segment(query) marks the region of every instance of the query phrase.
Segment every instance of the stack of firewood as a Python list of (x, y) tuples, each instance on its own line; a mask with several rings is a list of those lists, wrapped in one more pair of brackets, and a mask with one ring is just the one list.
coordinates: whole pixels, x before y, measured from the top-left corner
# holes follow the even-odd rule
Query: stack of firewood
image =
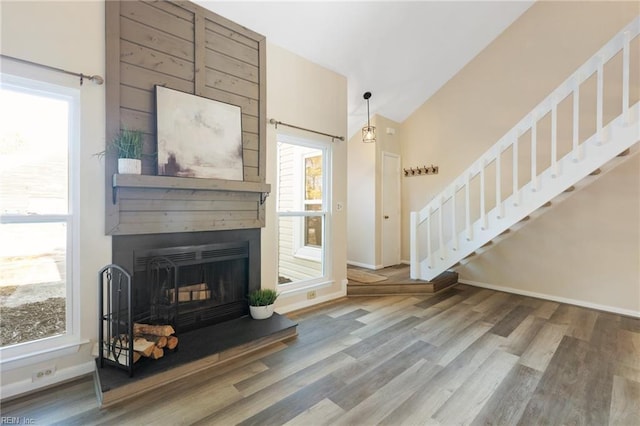
[[(154, 359), (158, 359), (164, 356), (164, 349), (174, 350), (178, 344), (178, 338), (174, 335), (175, 331), (171, 325), (152, 325), (148, 324), (134, 323), (133, 327), (134, 343), (134, 351), (143, 357), (148, 357)], [(135, 354), (134, 361), (135, 363)]]
[[(152, 325), (148, 324), (134, 323), (133, 330), (133, 363), (137, 362), (143, 357), (154, 359), (158, 359), (164, 356), (165, 349), (173, 350), (178, 346), (178, 337), (174, 335), (175, 331), (171, 325)], [(128, 365), (128, 353), (129, 339), (127, 335), (122, 335), (113, 338), (112, 344), (110, 345), (111, 351), (105, 349), (104, 356), (106, 358), (124, 365)], [(97, 356), (97, 343), (94, 349), (94, 356)]]

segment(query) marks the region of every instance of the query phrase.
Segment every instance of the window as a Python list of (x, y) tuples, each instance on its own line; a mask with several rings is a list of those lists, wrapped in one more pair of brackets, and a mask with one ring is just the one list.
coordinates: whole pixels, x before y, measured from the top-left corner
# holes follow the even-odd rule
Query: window
[[(322, 211), (322, 155), (314, 155), (304, 157), (304, 180), (305, 184), (304, 191), (304, 211)], [(305, 218), (305, 226), (303, 231), (304, 239), (304, 246), (318, 248), (322, 246), (322, 221), (320, 216), (309, 216)]]
[(23, 349), (10, 353), (22, 355), (55, 346), (56, 339), (69, 337), (74, 334), (72, 301), (74, 270), (72, 243), (76, 233), (72, 206), (75, 200), (72, 182), (72, 146), (78, 132), (78, 115), (79, 92), (75, 89), (3, 74), (0, 83), (0, 227), (0, 291), (0, 307), (3, 311), (0, 326), (0, 348), (9, 350), (13, 348)]
[(279, 245), (278, 262), (279, 284), (298, 283), (313, 284), (324, 280), (326, 276), (325, 253), (327, 249), (326, 240), (327, 229), (329, 228), (328, 199), (327, 185), (329, 174), (328, 162), (330, 146), (317, 142), (279, 135), (278, 144), (278, 224)]

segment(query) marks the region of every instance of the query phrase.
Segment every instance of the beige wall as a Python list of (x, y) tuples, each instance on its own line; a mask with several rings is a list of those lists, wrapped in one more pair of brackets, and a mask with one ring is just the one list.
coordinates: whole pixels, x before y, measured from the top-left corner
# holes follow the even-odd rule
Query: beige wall
[[(56, 1), (25, 2), (2, 1), (0, 5), (1, 21), (1, 53), (12, 56), (73, 71), (104, 76), (104, 53), (105, 47), (104, 30), (104, 3), (100, 1), (70, 2)], [(80, 189), (80, 242), (77, 248), (79, 254), (80, 312), (80, 332), (82, 340), (97, 339), (97, 271), (111, 260), (111, 238), (104, 236), (104, 164), (94, 154), (104, 149), (105, 111), (104, 85), (100, 86), (86, 81), (81, 90), (81, 100)], [(93, 359), (90, 355), (90, 344), (84, 344), (78, 353), (60, 358), (47, 358), (44, 364), (56, 366), (56, 379), (63, 379), (92, 369)], [(3, 365), (1, 376), (3, 398), (11, 393), (29, 390), (35, 387), (31, 382), (31, 373), (43, 363), (17, 368)], [(3, 65), (3, 70), (7, 71), (16, 64), (6, 61)], [(68, 77), (70, 82), (77, 81), (76, 77)]]
[[(310, 62), (275, 45), (267, 43), (267, 118), (276, 120), (338, 136), (346, 136), (347, 126), (347, 78)], [(332, 226), (326, 243), (331, 244), (330, 256), (326, 261), (329, 271), (329, 283), (316, 289), (316, 298), (308, 301), (306, 291), (287, 293), (282, 287), (278, 290), (283, 292), (276, 304), (277, 312), (286, 312), (345, 295), (346, 291), (347, 201), (347, 141), (336, 141), (332, 144), (333, 152), (331, 160), (332, 174), (331, 178), (332, 194), (331, 206)], [(266, 213), (266, 226), (262, 232), (262, 287), (275, 288), (277, 281), (277, 218), (276, 214), (277, 166), (276, 148), (278, 131), (307, 139), (316, 136), (282, 126), (276, 130), (274, 126), (267, 125), (267, 181), (272, 187), (272, 192), (267, 200)], [(336, 210), (338, 202), (345, 207), (340, 211)]]
[(521, 229), (512, 236), (458, 270), (462, 279), (513, 289), (523, 292), (551, 295), (559, 299), (576, 300), (597, 307), (611, 307), (619, 310), (640, 313), (640, 155), (635, 155), (584, 189), (578, 191), (569, 198)]
[[(347, 212), (348, 220), (348, 243), (347, 260), (350, 264), (374, 269), (376, 264), (375, 240), (376, 234), (375, 214), (376, 188), (376, 169), (377, 165), (376, 144), (370, 143), (363, 143), (361, 131), (357, 131), (348, 141), (348, 208)], [(376, 117), (372, 117), (371, 124), (376, 127)]]
[(348, 148), (348, 198), (349, 202), (348, 217), (348, 244), (347, 261), (351, 264), (377, 270), (382, 267), (382, 220), (383, 212), (381, 195), (382, 181), (382, 153), (386, 152), (401, 155), (400, 134), (401, 124), (380, 115), (374, 115), (370, 120), (372, 125), (376, 127), (376, 143), (363, 143), (361, 131), (356, 132), (349, 141)]
[[(418, 210), (458, 175), (625, 25), (640, 13), (640, 3), (634, 2), (538, 2), (405, 121), (402, 127), (403, 160), (410, 158), (440, 166), (440, 174), (426, 179), (403, 179), (403, 259), (409, 259), (408, 236), (409, 212)], [(637, 187), (638, 175), (637, 159), (624, 165), (626, 172), (611, 173), (601, 178), (602, 183), (588, 187), (506, 241), (501, 248), (495, 248), (460, 270), (462, 279), (622, 309), (640, 311), (638, 262), (640, 242), (638, 236), (638, 191), (626, 193), (630, 199), (614, 189)], [(557, 251), (541, 250), (531, 257), (531, 241), (526, 242), (524, 235), (537, 234), (537, 241), (557, 247)], [(604, 253), (617, 253), (622, 245), (630, 256), (624, 264), (604, 258), (599, 262), (594, 262)], [(580, 201), (586, 199), (598, 204), (607, 192), (610, 209), (593, 208)], [(596, 277), (615, 276), (615, 284), (593, 281)], [(532, 264), (538, 265), (533, 275), (523, 279), (521, 271), (533, 272)], [(496, 262), (499, 254), (509, 254), (508, 261)], [(613, 288), (611, 292), (595, 290), (595, 285)], [(563, 228), (563, 233), (554, 232), (551, 222)], [(616, 235), (615, 240), (604, 238), (605, 235)], [(627, 229), (626, 233), (619, 232), (620, 225)], [(637, 208), (621, 208), (630, 203)], [(571, 273), (558, 274), (565, 269)]]

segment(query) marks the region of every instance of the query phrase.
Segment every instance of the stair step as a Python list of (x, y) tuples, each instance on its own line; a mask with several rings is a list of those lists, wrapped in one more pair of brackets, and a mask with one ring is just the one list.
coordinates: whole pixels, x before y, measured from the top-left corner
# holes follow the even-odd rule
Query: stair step
[(530, 218), (530, 216), (526, 215), (528, 216), (526, 216), (519, 221), (521, 222), (528, 221)]
[(347, 283), (347, 296), (371, 296), (408, 295), (433, 294), (448, 288), (458, 283), (458, 273), (453, 271), (446, 271), (430, 281), (413, 280), (409, 279), (392, 282), (383, 281), (369, 284), (354, 282)]
[(630, 148), (628, 148), (622, 152), (616, 156), (620, 157), (627, 156), (630, 152)]
[(501, 234), (500, 232), (499, 236), (501, 236), (509, 233), (512, 231), (509, 229), (504, 230)]
[(487, 242), (483, 245), (480, 247), (483, 248), (489, 246), (493, 244), (493, 241), (489, 241)]
[(568, 193), (569, 192), (573, 192), (575, 190), (575, 186), (571, 185), (573, 186), (571, 186), (564, 190), (564, 192)]
[(589, 174), (591, 175), (589, 176), (595, 176), (600, 174), (602, 169), (598, 168)]
[(550, 202), (552, 201), (549, 201), (547, 202), (540, 207), (550, 207), (552, 203)]

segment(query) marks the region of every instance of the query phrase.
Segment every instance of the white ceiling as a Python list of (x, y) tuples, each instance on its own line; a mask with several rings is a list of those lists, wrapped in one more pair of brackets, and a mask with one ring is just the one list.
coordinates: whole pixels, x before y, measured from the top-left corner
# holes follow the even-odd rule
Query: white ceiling
[(323, 1), (218, 1), (194, 0), (201, 6), (265, 36), (268, 41), (347, 77), (348, 85), (348, 136), (352, 136), (366, 121), (366, 103), (362, 96), (365, 91), (373, 92), (370, 102), (371, 115), (379, 114), (401, 123), (496, 37), (532, 5), (533, 1), (354, 1), (345, 2)]

